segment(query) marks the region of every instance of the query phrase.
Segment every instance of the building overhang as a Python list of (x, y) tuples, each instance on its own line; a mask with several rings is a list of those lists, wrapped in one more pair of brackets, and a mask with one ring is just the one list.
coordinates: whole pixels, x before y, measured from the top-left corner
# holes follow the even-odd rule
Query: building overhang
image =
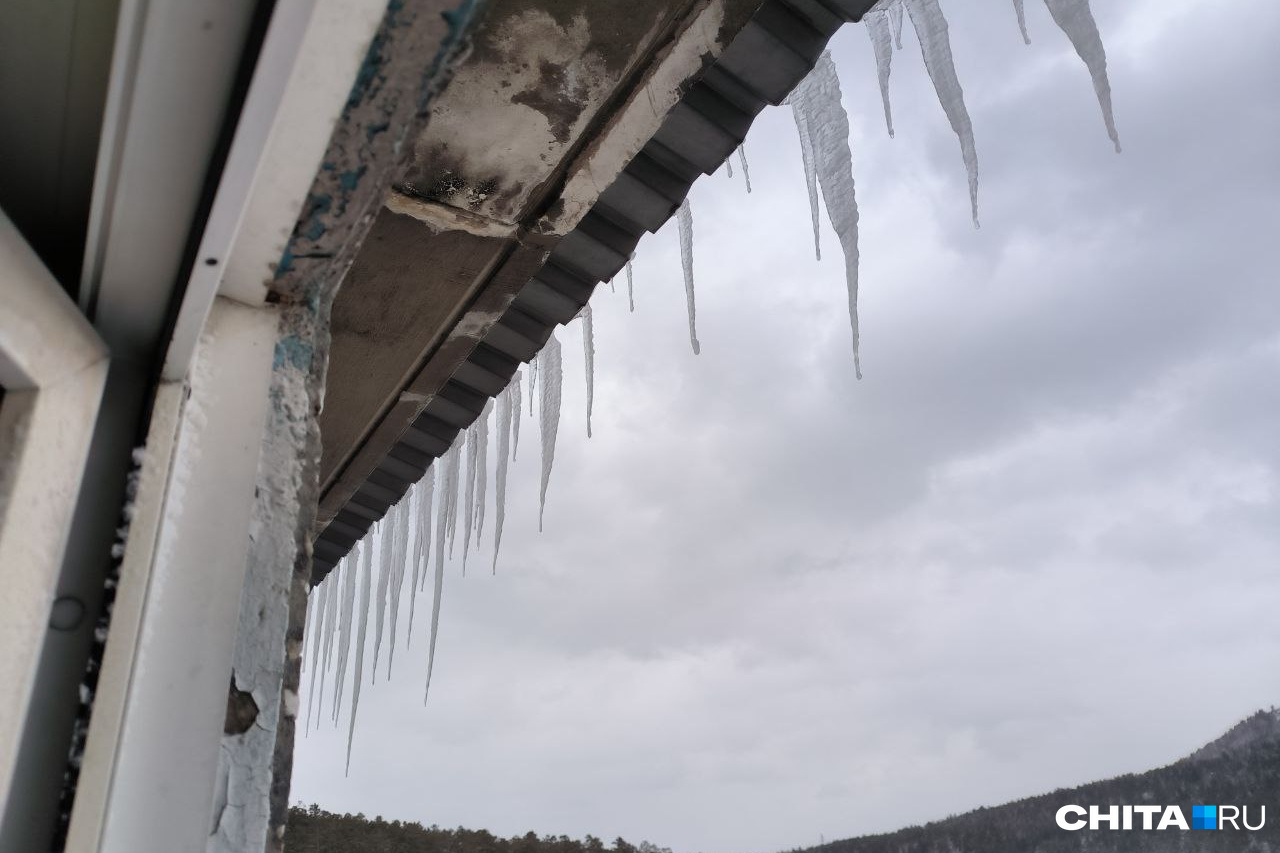
[[(740, 144), (763, 107), (781, 103), (812, 67), (839, 26), (860, 19), (875, 0), (664, 0), (654, 3), (496, 0), (473, 31), (471, 52), (435, 101), (425, 130), (415, 139), (412, 162), (387, 196), (345, 276), (333, 307), (331, 349), (321, 427), (320, 501), (313, 555), (313, 582), (319, 582), (475, 419), (559, 326), (576, 317), (597, 285), (621, 271), (644, 233), (656, 231), (674, 214), (697, 177), (716, 171)], [(293, 264), (311, 254), (304, 215), (291, 246)]]

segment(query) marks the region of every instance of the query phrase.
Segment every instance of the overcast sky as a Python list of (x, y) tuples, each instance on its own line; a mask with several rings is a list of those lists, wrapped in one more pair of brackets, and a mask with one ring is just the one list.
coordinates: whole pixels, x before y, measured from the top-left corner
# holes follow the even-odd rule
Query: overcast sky
[(1123, 155), (1111, 150), (1087, 72), (1040, 2), (1026, 3), (1033, 45), (1022, 45), (1010, 2), (948, 1), (953, 49), (975, 128), (981, 171), (980, 232), (971, 226), (960, 150), (933, 93), (908, 24), (892, 76), (896, 139), (887, 138), (866, 30), (849, 25), (832, 42), (851, 119), (861, 232), (863, 381), (854, 381), (839, 243), (824, 223), (824, 261), (815, 262), (795, 127), (787, 108), (766, 110), (747, 139), (754, 193), (721, 171), (693, 188), (700, 357), (689, 347), (675, 225), (643, 241), (635, 266), (636, 314), (627, 315), (624, 282), (596, 293), (595, 438), (586, 439), (580, 324), (564, 329), (565, 402), (543, 533), (537, 534), (538, 422), (524, 417), (498, 576), (489, 576), (493, 507), (480, 557), (448, 570), (431, 702), (422, 707), (428, 605), (420, 601), (412, 648), (397, 650), (393, 678), (363, 692), (350, 776), (342, 773), (346, 723), (299, 739), (292, 798), (336, 810), (491, 830), (648, 839), (683, 853), (760, 853), (882, 830), (1172, 761), (1280, 696), (1280, 527), (1277, 522), (1280, 307), (1276, 268), (1280, 198), (1280, 5), (1239, 0), (1093, 0), (1107, 50)]

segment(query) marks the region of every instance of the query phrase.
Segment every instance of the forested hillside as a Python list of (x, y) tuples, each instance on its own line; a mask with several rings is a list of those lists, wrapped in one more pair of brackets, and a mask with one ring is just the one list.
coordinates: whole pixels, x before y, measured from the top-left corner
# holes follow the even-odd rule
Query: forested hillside
[[(1162, 768), (1057, 791), (891, 833), (836, 841), (790, 853), (1079, 853), (1280, 853), (1280, 710), (1258, 712), (1186, 758)], [(498, 837), (484, 830), (450, 829), (348, 814), (333, 814), (314, 806), (291, 809), (286, 844), (287, 853), (672, 853), (645, 841), (635, 846), (618, 837), (610, 846), (589, 835), (581, 841), (562, 836)], [(1063, 805), (1180, 805), (1189, 821), (1193, 804), (1250, 805), (1250, 822), (1257, 821), (1258, 807), (1267, 806), (1266, 826), (1260, 831), (1139, 831), (1065, 831), (1056, 826), (1055, 811)]]
[(560, 836), (539, 836), (532, 832), (509, 838), (498, 837), (485, 830), (445, 829), (435, 826), (425, 827), (417, 822), (385, 821), (380, 815), (371, 819), (361, 814), (332, 814), (313, 804), (307, 808), (291, 807), (286, 841), (286, 853), (672, 853), (669, 849), (645, 842), (634, 845), (619, 837), (609, 845), (590, 835), (581, 840)]
[[(1240, 851), (1267, 853), (1280, 850), (1280, 712), (1274, 709), (1256, 713), (1216, 740), (1186, 758), (1162, 768), (1057, 791), (891, 833), (832, 842), (795, 853), (1075, 853), (1086, 850), (1090, 853), (1202, 853)], [(1190, 822), (1192, 804), (1250, 805), (1250, 822), (1256, 822), (1259, 806), (1267, 806), (1267, 825), (1260, 831), (1182, 831), (1175, 829), (1161, 831), (1061, 830), (1054, 821), (1057, 808), (1066, 805), (1179, 805)]]

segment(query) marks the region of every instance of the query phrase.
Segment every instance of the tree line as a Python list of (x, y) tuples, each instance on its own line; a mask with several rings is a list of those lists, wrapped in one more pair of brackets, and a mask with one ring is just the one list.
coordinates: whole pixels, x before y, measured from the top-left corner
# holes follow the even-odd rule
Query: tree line
[(669, 848), (660, 847), (647, 841), (633, 844), (620, 837), (607, 846), (601, 839), (588, 835), (580, 840), (561, 835), (538, 835), (532, 832), (507, 838), (497, 836), (485, 830), (445, 829), (436, 825), (424, 826), (416, 821), (384, 820), (382, 816), (369, 818), (362, 814), (337, 814), (326, 811), (317, 804), (291, 807), (285, 842), (286, 853), (671, 853)]

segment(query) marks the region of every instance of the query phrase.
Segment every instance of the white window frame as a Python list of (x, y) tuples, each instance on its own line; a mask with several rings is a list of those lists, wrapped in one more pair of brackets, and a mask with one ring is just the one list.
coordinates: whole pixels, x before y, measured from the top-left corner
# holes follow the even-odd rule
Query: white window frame
[(96, 332), (10, 220), (0, 210), (0, 384), (5, 392), (0, 405), (0, 620), (0, 752), (0, 802), (7, 801), (32, 688), (53, 605), (73, 511), (82, 479), (108, 367), (108, 351)]

